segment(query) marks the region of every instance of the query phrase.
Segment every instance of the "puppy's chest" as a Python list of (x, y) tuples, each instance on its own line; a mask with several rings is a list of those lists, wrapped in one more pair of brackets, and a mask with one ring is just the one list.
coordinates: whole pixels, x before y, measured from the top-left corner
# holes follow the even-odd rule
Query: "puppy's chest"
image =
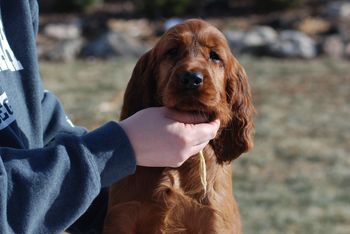
[(158, 189), (154, 191), (155, 204), (160, 208), (161, 212), (164, 216), (160, 221), (165, 228), (163, 233), (171, 233), (171, 230), (187, 230), (179, 233), (232, 233), (227, 231), (217, 232), (219, 230), (227, 228), (227, 219), (233, 212), (232, 210), (234, 206), (233, 201), (229, 196), (233, 195), (228, 191), (229, 187), (221, 186), (223, 177), (223, 172), (227, 169), (219, 165), (208, 162), (207, 173), (207, 189), (203, 188), (201, 181), (199, 170), (199, 161), (195, 155), (192, 159), (179, 168), (175, 169), (168, 168), (163, 171)]
[[(161, 194), (162, 199), (170, 199), (174, 196), (182, 196), (199, 203), (205, 205), (209, 205), (209, 195), (213, 195), (213, 189), (209, 189), (214, 186), (215, 180), (215, 176), (212, 171), (212, 164), (208, 162), (208, 167), (202, 168), (200, 160), (198, 156), (194, 156), (179, 168), (174, 169), (172, 168), (168, 168), (163, 171), (160, 181), (158, 189), (155, 191), (157, 195)], [(205, 178), (203, 178), (203, 168), (205, 171)], [(205, 184), (202, 180), (206, 180)]]

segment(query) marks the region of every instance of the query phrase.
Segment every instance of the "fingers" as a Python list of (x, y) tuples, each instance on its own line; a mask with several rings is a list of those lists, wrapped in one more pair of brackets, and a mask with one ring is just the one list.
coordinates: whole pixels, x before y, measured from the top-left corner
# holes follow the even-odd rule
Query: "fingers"
[(179, 167), (189, 158), (192, 156), (197, 155), (200, 151), (204, 149), (204, 148), (209, 142), (208, 140), (207, 142), (187, 148), (187, 150), (180, 153), (176, 160), (169, 166), (174, 168)]
[(208, 145), (209, 141), (202, 143), (192, 147), (190, 154), (192, 156), (197, 154), (202, 150), (203, 150), (206, 145)]
[(181, 155), (182, 160), (180, 160), (178, 166), (179, 166), (191, 156), (195, 155), (196, 154), (200, 151), (204, 149), (204, 148), (209, 142), (211, 140), (215, 137), (218, 130), (220, 126), (220, 122), (219, 120), (215, 120), (213, 121), (208, 123), (196, 124), (197, 125), (189, 124), (185, 126), (190, 129), (187, 129), (184, 131), (187, 133), (183, 139), (183, 144), (184, 146)]
[(193, 125), (189, 125), (191, 129), (191, 131), (188, 131), (188, 134), (192, 134), (189, 137), (189, 138), (194, 140), (195, 141), (191, 143), (194, 145), (199, 145), (214, 139), (220, 126), (220, 121), (217, 119), (213, 121), (208, 123), (202, 123)]
[(207, 117), (201, 116), (197, 114), (193, 114), (188, 112), (186, 113), (166, 108), (164, 108), (164, 113), (165, 117), (173, 120), (177, 122), (176, 126), (180, 134), (181, 140), (186, 146), (194, 146), (201, 145), (208, 142), (212, 139), (214, 139), (220, 126), (220, 120), (217, 119), (210, 122), (206, 122), (208, 121)]

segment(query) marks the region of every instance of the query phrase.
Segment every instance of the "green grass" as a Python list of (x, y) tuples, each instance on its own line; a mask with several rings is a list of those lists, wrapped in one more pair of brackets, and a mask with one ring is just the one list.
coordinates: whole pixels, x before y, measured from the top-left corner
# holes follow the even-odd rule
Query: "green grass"
[[(297, 233), (314, 234), (350, 234), (350, 63), (346, 61), (320, 59), (309, 61), (242, 57), (241, 61), (248, 73), (253, 91), (255, 105), (258, 112), (255, 121), (256, 128), (255, 147), (250, 153), (242, 156), (234, 162), (234, 191), (241, 209), (244, 233), (249, 234), (272, 234), (276, 233), (287, 234)], [(41, 70), (46, 88), (52, 90), (60, 97), (73, 121), (77, 124), (83, 125), (91, 129), (112, 118), (118, 119), (123, 92), (136, 61), (127, 59), (101, 62), (97, 61), (79, 61), (71, 64), (55, 63), (41, 63)]]

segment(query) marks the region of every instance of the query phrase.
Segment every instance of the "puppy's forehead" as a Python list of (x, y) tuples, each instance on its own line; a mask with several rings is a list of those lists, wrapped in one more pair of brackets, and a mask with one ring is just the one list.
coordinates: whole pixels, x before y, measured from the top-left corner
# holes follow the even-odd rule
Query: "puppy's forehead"
[(226, 44), (226, 40), (224, 36), (218, 29), (206, 22), (201, 20), (188, 20), (183, 23), (176, 26), (172, 28), (165, 34), (165, 38), (170, 41), (179, 42), (183, 43), (187, 45), (193, 44), (195, 42), (200, 44), (204, 46), (213, 47)]

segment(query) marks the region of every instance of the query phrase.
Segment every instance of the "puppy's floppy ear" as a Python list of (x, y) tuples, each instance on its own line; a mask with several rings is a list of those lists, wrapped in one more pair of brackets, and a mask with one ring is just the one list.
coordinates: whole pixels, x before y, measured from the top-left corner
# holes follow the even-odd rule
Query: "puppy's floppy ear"
[(230, 162), (253, 147), (253, 133), (254, 129), (253, 122), (253, 115), (255, 111), (253, 106), (251, 92), (247, 76), (245, 71), (235, 58), (231, 55), (229, 66), (226, 71), (226, 90), (227, 102), (229, 103), (231, 114), (229, 122), (223, 128), (216, 139), (213, 140), (212, 145), (217, 157), (218, 163)]
[(152, 106), (156, 106), (155, 94), (156, 92), (156, 83), (154, 75), (155, 63), (155, 59), (153, 55), (153, 50), (150, 50), (141, 57), (138, 61), (134, 69), (130, 80), (127, 86), (124, 96), (124, 100), (121, 115), (121, 120), (126, 118), (132, 115), (138, 111)]

